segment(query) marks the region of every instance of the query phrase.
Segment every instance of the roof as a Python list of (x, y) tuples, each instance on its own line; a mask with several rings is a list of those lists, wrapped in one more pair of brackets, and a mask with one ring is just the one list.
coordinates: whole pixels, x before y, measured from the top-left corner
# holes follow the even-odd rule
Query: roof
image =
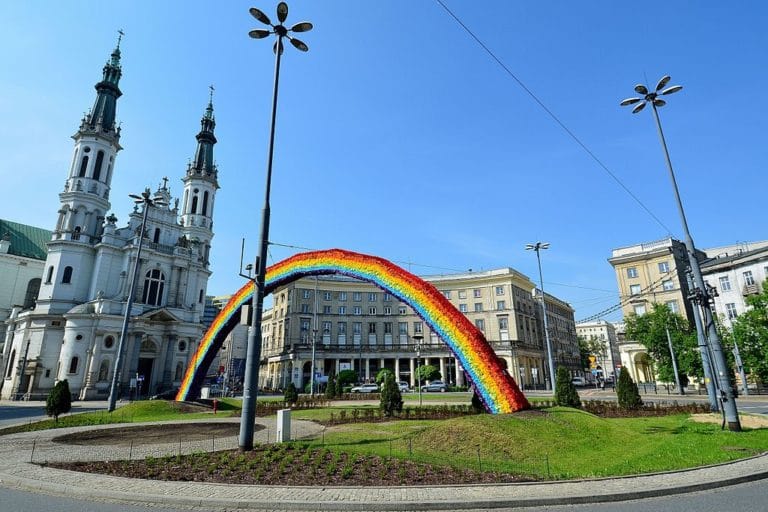
[(51, 240), (52, 232), (41, 228), (0, 219), (0, 239), (4, 237), (6, 234), (10, 236), (10, 247), (8, 253), (13, 255), (41, 260), (45, 260), (47, 255), (47, 242)]

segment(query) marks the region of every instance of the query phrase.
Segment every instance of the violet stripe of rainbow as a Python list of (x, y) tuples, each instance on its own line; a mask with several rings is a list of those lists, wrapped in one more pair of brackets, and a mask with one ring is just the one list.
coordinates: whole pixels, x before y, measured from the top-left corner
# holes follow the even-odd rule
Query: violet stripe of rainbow
[[(307, 275), (340, 274), (370, 282), (389, 292), (412, 307), (417, 314), (451, 349), (489, 411), (495, 413), (511, 412), (529, 407), (527, 400), (500, 364), (498, 358), (478, 329), (462, 314), (432, 285), (381, 258), (337, 249), (298, 254), (268, 268), (265, 283), (265, 294), (286, 283)], [(249, 300), (253, 290), (252, 284), (248, 283), (229, 301), (204, 337), (193, 360), (194, 364), (199, 365), (220, 330), (242, 304)], [(178, 395), (182, 399), (186, 396), (197, 368), (190, 365)]]

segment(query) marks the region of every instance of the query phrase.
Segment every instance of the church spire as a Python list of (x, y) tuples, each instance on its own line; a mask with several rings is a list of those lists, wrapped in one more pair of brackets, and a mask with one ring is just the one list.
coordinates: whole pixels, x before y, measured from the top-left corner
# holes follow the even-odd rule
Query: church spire
[(189, 175), (196, 175), (209, 178), (216, 184), (217, 170), (213, 158), (213, 147), (217, 141), (214, 132), (216, 123), (213, 111), (213, 105), (212, 101), (214, 88), (211, 84), (210, 89), (209, 103), (201, 120), (201, 131), (195, 136), (198, 142), (195, 154), (194, 161), (190, 163), (187, 173)]
[(103, 79), (95, 86), (97, 96), (93, 107), (83, 120), (80, 130), (111, 132), (119, 139), (119, 128), (115, 127), (116, 107), (117, 100), (122, 94), (118, 86), (122, 73), (120, 59), (121, 55), (120, 44), (124, 31), (118, 30), (119, 35), (116, 47), (111, 54), (110, 59), (103, 68)]

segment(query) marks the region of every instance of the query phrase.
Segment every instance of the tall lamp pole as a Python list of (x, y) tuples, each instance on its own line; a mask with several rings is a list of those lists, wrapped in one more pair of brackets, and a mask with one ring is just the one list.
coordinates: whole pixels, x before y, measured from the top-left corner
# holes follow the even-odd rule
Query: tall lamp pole
[(419, 370), (420, 366), (420, 354), (421, 342), (423, 339), (423, 335), (419, 334), (414, 334), (412, 338), (413, 338), (416, 343), (416, 353), (417, 359), (416, 370), (418, 382), (419, 406), (422, 406), (421, 374)]
[(112, 379), (108, 401), (108, 412), (115, 411), (118, 392), (117, 389), (120, 378), (122, 360), (130, 317), (135, 291), (137, 285), (141, 254), (143, 245), (144, 234), (149, 208), (154, 206), (156, 207), (165, 206), (166, 204), (162, 196), (158, 195), (151, 197), (150, 189), (146, 188), (140, 195), (132, 194), (129, 195), (135, 203), (143, 205), (143, 211), (142, 220), (140, 225), (139, 238), (136, 257), (132, 271), (132, 277), (122, 324), (121, 333), (118, 344)]
[(288, 5), (284, 2), (280, 2), (277, 7), (278, 25), (273, 25), (269, 18), (259, 9), (250, 8), (249, 13), (260, 22), (271, 27), (271, 30), (255, 29), (250, 31), (249, 36), (256, 39), (264, 38), (272, 34), (276, 34), (276, 41), (273, 48), (275, 55), (275, 67), (268, 153), (264, 204), (262, 214), (259, 241), (259, 254), (255, 261), (256, 275), (254, 281), (254, 291), (252, 299), (251, 325), (248, 337), (244, 381), (242, 413), (239, 436), (239, 450), (248, 451), (253, 449), (254, 428), (262, 336), (261, 327), (267, 254), (269, 240), (270, 196), (275, 128), (280, 65), (283, 48), (283, 38), (287, 38), (294, 47), (301, 51), (308, 52), (308, 46), (301, 41), (288, 35), (291, 32), (306, 32), (314, 27), (308, 22), (298, 23), (289, 29), (282, 25), (288, 14)]
[(537, 242), (534, 244), (527, 244), (525, 248), (527, 250), (532, 250), (536, 252), (537, 258), (540, 281), (541, 297), (541, 303), (543, 322), (547, 351), (549, 373), (551, 389), (554, 393), (555, 387), (555, 378), (553, 358), (551, 343), (549, 334), (548, 323), (545, 301), (545, 295), (543, 283), (543, 278), (540, 255), (540, 251), (543, 250), (548, 249), (550, 244), (545, 242)]
[(728, 374), (729, 370), (725, 360), (719, 336), (713, 318), (710, 293), (703, 278), (698, 260), (696, 256), (694, 243), (689, 230), (667, 146), (660, 121), (657, 108), (666, 105), (666, 101), (658, 97), (675, 93), (681, 90), (682, 86), (678, 85), (667, 87), (671, 77), (667, 75), (660, 79), (653, 91), (649, 91), (645, 85), (639, 84), (635, 86), (635, 92), (643, 96), (627, 98), (620, 103), (621, 106), (635, 105), (631, 113), (639, 113), (647, 104), (651, 105), (674, 193), (685, 237), (685, 243), (694, 280), (693, 301), (701, 307), (707, 336), (716, 375), (719, 385), (723, 410), (730, 431), (741, 431), (741, 427), (733, 391), (730, 385)]

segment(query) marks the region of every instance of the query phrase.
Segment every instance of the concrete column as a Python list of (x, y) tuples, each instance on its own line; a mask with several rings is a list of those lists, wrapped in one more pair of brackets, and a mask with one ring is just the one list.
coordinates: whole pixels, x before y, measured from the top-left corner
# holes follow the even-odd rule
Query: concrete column
[(445, 383), (446, 381), (446, 384), (449, 380), (448, 376), (446, 374), (446, 361), (444, 357), (440, 357), (439, 360), (439, 367), (440, 373)]
[(410, 385), (411, 387), (415, 386), (415, 361), (414, 357), (409, 359), (410, 377)]
[(384, 358), (380, 358), (379, 364), (379, 368), (380, 370), (385, 368), (385, 360)]
[(335, 375), (338, 375), (340, 371), (340, 361), (337, 357), (337, 359), (335, 359), (335, 366), (334, 364), (335, 370)]
[(370, 380), (370, 362), (369, 358), (366, 357), (365, 360), (365, 377), (366, 381)]
[(395, 380), (396, 382), (400, 380), (400, 361), (399, 357), (396, 357), (394, 362), (395, 374)]
[(463, 386), (465, 385), (464, 376), (463, 370), (457, 359), (456, 361), (455, 370), (456, 373), (456, 377), (455, 381), (457, 386)]

